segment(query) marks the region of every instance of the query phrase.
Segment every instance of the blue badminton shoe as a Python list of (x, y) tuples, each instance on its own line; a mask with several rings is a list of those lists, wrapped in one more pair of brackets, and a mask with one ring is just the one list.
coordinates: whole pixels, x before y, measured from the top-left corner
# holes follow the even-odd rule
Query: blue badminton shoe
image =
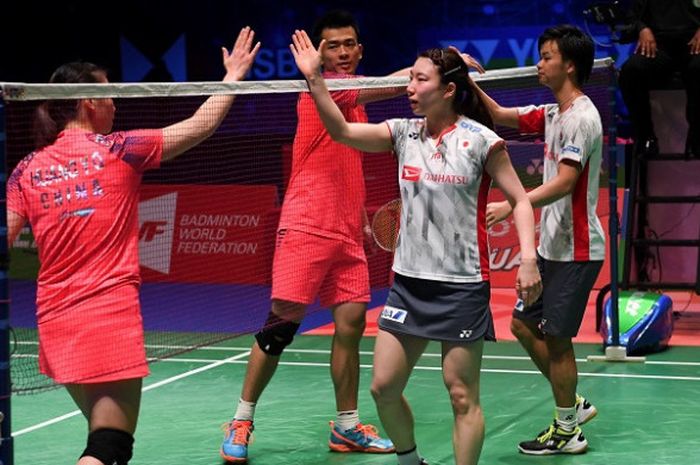
[(233, 463), (245, 463), (247, 460), (248, 450), (248, 446), (251, 441), (254, 428), (252, 421), (234, 419), (230, 422), (223, 425), (223, 429), (225, 433), (224, 439), (220, 451), (220, 456), (227, 461)]
[(340, 430), (331, 420), (330, 424), (331, 430), (329, 442), (329, 449), (336, 452), (353, 452), (376, 453), (391, 453), (395, 452), (395, 448), (392, 442), (388, 439), (381, 438), (378, 434), (377, 430), (374, 426), (359, 424), (355, 427), (345, 431)]

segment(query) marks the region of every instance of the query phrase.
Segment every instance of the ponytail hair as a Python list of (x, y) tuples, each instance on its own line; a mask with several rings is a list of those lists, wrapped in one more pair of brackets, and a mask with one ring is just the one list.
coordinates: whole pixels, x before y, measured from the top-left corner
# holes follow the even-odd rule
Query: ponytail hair
[(455, 97), (453, 101), (453, 109), (456, 113), (470, 118), (478, 122), (491, 129), (494, 129), (494, 123), (484, 103), (480, 98), (473, 81), (469, 75), (469, 71), (467, 66), (459, 55), (459, 54), (448, 48), (433, 48), (423, 52), (418, 56), (430, 59), (437, 68), (440, 74), (442, 84), (454, 83), (456, 87)]
[[(75, 99), (59, 100), (44, 101), (36, 110), (34, 121), (34, 132), (36, 149), (40, 149), (53, 143), (59, 134), (69, 122), (77, 118), (79, 101)], [(100, 75), (106, 75), (106, 70), (94, 64), (86, 62), (71, 62), (61, 66), (52, 74), (49, 83), (98, 83)]]

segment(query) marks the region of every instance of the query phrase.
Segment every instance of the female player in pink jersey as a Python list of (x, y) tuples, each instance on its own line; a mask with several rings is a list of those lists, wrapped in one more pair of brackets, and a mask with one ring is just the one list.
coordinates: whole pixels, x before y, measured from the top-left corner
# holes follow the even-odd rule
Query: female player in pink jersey
[[(8, 236), (11, 245), (25, 223), (29, 222), (35, 235), (41, 266), (38, 279), (37, 310), (41, 371), (64, 385), (88, 421), (89, 431), (86, 448), (78, 461), (79, 465), (126, 465), (131, 458), (140, 402), (142, 379), (148, 374), (138, 293), (140, 283), (138, 259), (138, 196), (143, 172), (183, 153), (213, 134), (226, 115), (234, 99), (234, 95), (210, 96), (190, 118), (161, 129), (136, 130), (111, 133), (115, 111), (112, 99), (53, 100), (43, 105), (37, 115), (39, 148), (20, 162), (11, 175), (7, 186)], [(223, 48), (224, 81), (243, 80), (261, 44), (253, 46), (254, 32), (247, 26), (241, 30), (231, 53)], [(58, 68), (51, 78), (51, 83), (107, 83), (106, 71), (89, 63), (69, 63)]]
[(330, 97), (319, 68), (319, 53), (302, 30), (293, 35), (292, 54), (306, 79), (322, 120), (333, 139), (367, 152), (394, 150), (399, 162), (399, 182), (402, 200), (400, 233), (394, 260), (395, 279), (379, 321), (379, 332), (375, 347), (372, 390), (383, 425), (394, 444), (400, 465), (424, 464), (416, 448), (412, 413), (403, 393), (413, 367), (431, 339), (442, 342), (442, 373), (453, 406), (455, 463), (459, 465), (477, 464), (484, 438), (484, 420), (479, 401), (479, 374), (484, 339), (494, 339), (493, 324), (489, 307), (489, 261), (485, 214), (487, 193), (493, 177), (513, 207), (523, 258), (516, 282), (518, 293), (527, 302), (533, 302), (541, 293), (541, 282), (536, 266), (534, 219), (532, 209), (507, 155), (504, 142), (488, 127), (491, 123), (486, 109), (476, 96), (466, 66), (457, 53), (447, 49), (434, 49), (420, 55), (413, 66), (407, 92), (413, 112), (425, 118), (389, 120), (382, 124), (348, 123)]

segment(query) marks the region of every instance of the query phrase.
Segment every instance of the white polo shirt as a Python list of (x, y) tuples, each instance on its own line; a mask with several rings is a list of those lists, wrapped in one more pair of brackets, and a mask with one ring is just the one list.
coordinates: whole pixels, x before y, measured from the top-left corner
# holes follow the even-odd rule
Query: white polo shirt
[(485, 216), (485, 212), (491, 179), (485, 169), (487, 156), (495, 150), (505, 146), (505, 142), (492, 131), (478, 122), (462, 116), (435, 140), (427, 135), (424, 119), (394, 119), (386, 121), (390, 130), (399, 165), (399, 182), (402, 204), (399, 240), (394, 258), (393, 269), (396, 273), (411, 277), (450, 282), (480, 282), (489, 280), (489, 252)]
[(541, 256), (551, 261), (592, 261), (605, 260), (605, 234), (596, 212), (599, 190), (599, 177), (602, 160), (603, 135), (600, 115), (592, 101), (587, 96), (583, 95), (574, 100), (566, 112), (560, 113), (557, 104), (551, 104), (518, 108), (520, 133), (544, 134), (545, 142), (543, 183), (557, 176), (560, 161), (567, 159), (579, 163), (582, 170), (572, 193), (542, 208), (538, 251)]

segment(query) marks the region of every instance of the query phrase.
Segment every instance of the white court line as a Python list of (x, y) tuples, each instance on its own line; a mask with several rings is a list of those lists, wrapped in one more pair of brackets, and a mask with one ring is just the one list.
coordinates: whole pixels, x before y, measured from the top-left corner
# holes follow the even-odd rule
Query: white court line
[[(249, 351), (251, 347), (230, 347), (206, 346), (193, 348), (189, 346), (148, 345), (145, 346), (148, 348), (161, 348), (180, 349), (194, 351), (239, 352)], [(666, 361), (654, 361), (646, 360), (643, 364), (654, 365), (685, 366), (700, 366), (700, 362)], [(531, 359), (527, 356), (482, 355), (484, 360), (504, 360), (527, 361)], [(324, 349), (297, 349), (287, 348), (284, 353), (330, 354), (330, 350)], [(441, 357), (441, 353), (424, 353), (423, 356), (428, 357)], [(27, 354), (15, 356), (19, 358), (36, 358), (39, 356)], [(575, 362), (582, 363), (592, 363), (586, 358), (577, 358)], [(373, 351), (359, 351), (360, 355), (370, 356), (373, 355)], [(36, 345), (36, 342), (24, 341), (18, 344)], [(598, 364), (599, 362), (591, 362)]]
[[(187, 377), (212, 369), (225, 364), (245, 364), (248, 360), (239, 360), (248, 356), (251, 352), (247, 351), (225, 359), (213, 362), (206, 359), (174, 358), (161, 360), (170, 363), (203, 363), (207, 365), (155, 383), (143, 388), (142, 393)], [(668, 380), (681, 381), (700, 381), (700, 377), (673, 376), (663, 375), (647, 375), (579, 372), (579, 376), (586, 377)], [(66, 414), (12, 433), (16, 437), (62, 421), (80, 414), (78, 410)], [(481, 373), (540, 375), (538, 370), (523, 370), (489, 369), (482, 368)], [(280, 361), (278, 365), (289, 366), (300, 366), (329, 368), (329, 363), (295, 362)], [(441, 367), (416, 366), (414, 370), (425, 371), (440, 371)], [(373, 365), (361, 364), (360, 368), (371, 369)], [(316, 351), (320, 353), (326, 353), (330, 351)], [(438, 356), (440, 354), (429, 354)]]
[(660, 361), (651, 361), (647, 360), (643, 363), (653, 365), (669, 365), (690, 366), (700, 366), (700, 362), (688, 362)]
[(29, 427), (12, 433), (13, 438), (22, 435), (42, 428), (54, 424), (81, 414), (81, 410), (76, 410), (69, 413), (46, 421)]
[[(192, 370), (183, 373), (143, 387), (142, 392), (146, 392), (182, 379), (217, 367), (228, 363), (232, 363), (241, 358), (246, 357), (251, 353), (248, 351), (228, 358), (210, 363), (211, 360), (205, 361), (208, 365)], [(12, 433), (13, 438), (65, 420), (75, 416), (81, 414), (80, 410), (76, 410), (69, 413), (43, 422), (26, 428)]]
[[(647, 375), (607, 373), (599, 373), (579, 372), (578, 376), (589, 377), (618, 378), (639, 379), (675, 380), (684, 381), (700, 381), (700, 377), (675, 376), (669, 375)], [(541, 373), (535, 370), (518, 370), (481, 368), (481, 373), (494, 373), (540, 375)], [(320, 367), (328, 368), (331, 364), (322, 362), (302, 362), (280, 361), (278, 365), (295, 366)], [(178, 358), (162, 360), (165, 362), (207, 363), (211, 360), (188, 358), (186, 359)], [(442, 367), (415, 366), (415, 369), (425, 371), (440, 371)], [(246, 361), (234, 360), (226, 363), (237, 364), (243, 364), (248, 362)], [(373, 365), (361, 364), (361, 368), (371, 369)]]

